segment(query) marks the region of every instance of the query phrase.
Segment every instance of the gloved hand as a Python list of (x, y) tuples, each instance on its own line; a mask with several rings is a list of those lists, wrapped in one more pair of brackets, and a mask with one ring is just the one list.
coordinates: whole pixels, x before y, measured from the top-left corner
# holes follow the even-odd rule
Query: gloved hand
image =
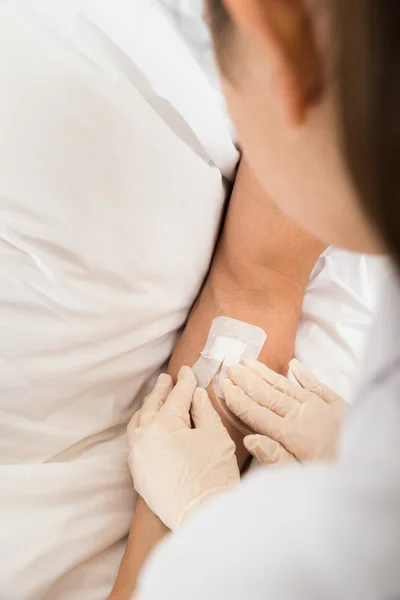
[[(190, 367), (183, 367), (179, 373), (177, 386), (173, 387), (173, 379), (167, 375), (160, 376), (154, 390), (146, 400), (141, 410), (135, 414), (128, 427), (128, 437), (130, 449), (129, 464), (136, 489), (151, 509), (171, 531), (177, 529), (188, 515), (208, 498), (233, 486), (240, 481), (240, 474), (235, 455), (235, 447), (218, 414), (213, 407), (206, 391), (197, 387), (197, 381)], [(191, 428), (191, 416), (195, 428)]]
[(248, 359), (244, 365), (236, 365), (230, 368), (229, 373), (230, 379), (225, 380), (222, 385), (227, 405), (231, 411), (257, 434), (245, 437), (244, 443), (249, 452), (264, 464), (275, 464), (282, 461), (292, 461), (329, 460), (335, 458), (339, 435), (346, 412), (347, 403), (329, 388), (318, 381), (307, 368), (295, 359), (290, 364), (290, 369), (302, 388), (253, 359)]

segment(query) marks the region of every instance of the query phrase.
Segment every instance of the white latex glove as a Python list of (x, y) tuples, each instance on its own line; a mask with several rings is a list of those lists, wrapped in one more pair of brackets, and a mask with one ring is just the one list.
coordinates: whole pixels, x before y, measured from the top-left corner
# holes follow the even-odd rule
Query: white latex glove
[[(183, 367), (179, 373), (177, 386), (173, 387), (173, 379), (167, 375), (161, 375), (153, 392), (149, 395), (140, 411), (135, 414), (128, 427), (128, 437), (130, 449), (129, 464), (137, 492), (146, 502), (151, 509), (171, 531), (177, 529), (188, 515), (207, 499), (216, 494), (230, 488), (240, 481), (240, 474), (235, 455), (235, 446), (216, 411), (213, 407), (206, 391), (197, 387), (197, 381), (190, 367)], [(191, 416), (195, 428), (191, 428)]]
[(230, 379), (223, 381), (223, 389), (227, 405), (231, 411), (257, 434), (245, 437), (244, 443), (249, 452), (264, 464), (274, 464), (284, 461), (330, 460), (335, 458), (338, 440), (347, 407), (346, 402), (329, 388), (319, 382), (307, 368), (295, 359), (290, 364), (290, 368), (301, 387), (291, 382), (254, 359), (249, 359), (242, 365), (236, 365), (230, 368), (229, 373)]

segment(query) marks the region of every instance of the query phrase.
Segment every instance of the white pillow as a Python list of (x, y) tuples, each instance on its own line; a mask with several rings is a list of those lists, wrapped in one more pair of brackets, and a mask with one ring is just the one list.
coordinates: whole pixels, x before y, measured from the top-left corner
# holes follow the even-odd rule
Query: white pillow
[(169, 356), (208, 269), (220, 221), (225, 192), (220, 171), (183, 141), (137, 90), (133, 82), (116, 70), (114, 75), (32, 20), (2, 9), (0, 16), (0, 447), (1, 556), (0, 587), (3, 597), (28, 600), (54, 598), (106, 598), (115, 577), (134, 506), (132, 484), (126, 465), (124, 427), (143, 396), (143, 388)]

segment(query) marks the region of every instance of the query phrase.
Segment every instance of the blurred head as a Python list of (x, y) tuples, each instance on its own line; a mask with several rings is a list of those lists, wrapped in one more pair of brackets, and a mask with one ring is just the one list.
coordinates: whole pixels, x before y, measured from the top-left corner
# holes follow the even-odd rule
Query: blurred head
[(243, 151), (271, 198), (303, 227), (328, 243), (363, 252), (373, 252), (388, 248), (400, 258), (400, 222), (399, 186), (395, 171), (399, 161), (400, 85), (399, 79), (400, 39), (398, 35), (400, 0), (208, 0), (207, 12), (212, 31), (225, 93)]

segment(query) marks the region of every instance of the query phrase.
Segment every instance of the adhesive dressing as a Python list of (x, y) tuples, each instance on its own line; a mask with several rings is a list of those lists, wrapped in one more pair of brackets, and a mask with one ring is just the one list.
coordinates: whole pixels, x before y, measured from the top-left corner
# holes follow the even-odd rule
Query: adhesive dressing
[(207, 388), (212, 382), (215, 395), (222, 412), (235, 428), (245, 434), (251, 433), (229, 410), (226, 405), (221, 383), (228, 375), (229, 366), (239, 363), (248, 358), (258, 358), (268, 336), (262, 328), (227, 317), (218, 317), (212, 323), (205, 347), (193, 368), (199, 387)]

